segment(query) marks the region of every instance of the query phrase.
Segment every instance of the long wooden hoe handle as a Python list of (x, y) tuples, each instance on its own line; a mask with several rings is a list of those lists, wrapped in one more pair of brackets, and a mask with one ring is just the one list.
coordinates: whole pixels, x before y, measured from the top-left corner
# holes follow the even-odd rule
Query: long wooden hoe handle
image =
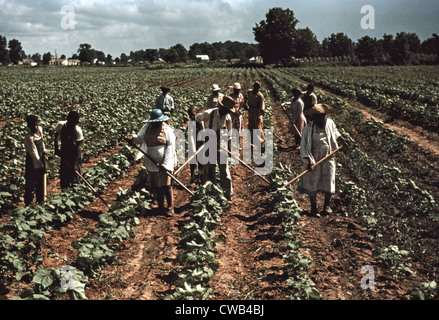
[(146, 157), (157, 166), (160, 170), (165, 172), (169, 177), (183, 187), (183, 189), (193, 196), (194, 194), (193, 192), (189, 190), (186, 186), (173, 175), (167, 170), (162, 166), (154, 161), (149, 155), (138, 146), (132, 142), (129, 142), (129, 144), (144, 154), (145, 158)]
[(257, 175), (259, 177), (263, 180), (268, 184), (270, 184), (270, 182), (264, 177), (258, 173), (252, 168), (238, 157), (236, 157), (233, 153), (226, 149), (222, 146), (220, 146), (223, 150), (227, 152), (235, 159), (236, 159), (242, 164)]
[(93, 192), (104, 204), (106, 207), (110, 209), (110, 207), (107, 203), (99, 194), (91, 185), (74, 167), (74, 166), (70, 164), (70, 163), (66, 161), (66, 162), (70, 168), (74, 170), (75, 174), (83, 181), (86, 183), (86, 184)]
[(284, 188), (298, 180), (299, 178), (303, 176), (307, 173), (311, 171), (316, 167), (329, 158), (333, 155), (343, 147), (343, 145), (342, 145), (325, 157), (312, 166), (312, 170), (307, 169), (283, 186), (283, 188)]
[[(281, 104), (281, 106), (289, 118), (291, 121), (292, 119), (290, 115), (283, 104)], [(294, 128), (299, 136), (302, 137), (302, 135), (295, 124), (296, 123), (292, 123)]]
[(203, 144), (192, 156), (188, 158), (186, 162), (179, 167), (174, 173), (175, 177), (188, 163), (202, 151), (203, 148), (204, 150), (205, 144)]
[(76, 169), (75, 172), (86, 184), (95, 194), (104, 204), (106, 207), (110, 209), (110, 207), (106, 202), (99, 194), (90, 184)]

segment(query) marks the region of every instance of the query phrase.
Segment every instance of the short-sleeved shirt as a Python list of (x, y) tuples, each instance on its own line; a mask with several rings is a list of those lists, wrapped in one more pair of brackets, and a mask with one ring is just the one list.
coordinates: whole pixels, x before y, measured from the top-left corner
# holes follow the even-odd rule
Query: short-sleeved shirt
[(250, 109), (263, 110), (265, 110), (265, 100), (263, 95), (259, 90), (256, 94), (251, 91), (248, 94), (247, 99), (247, 103)]
[[(77, 124), (75, 128), (76, 136), (76, 141), (78, 142), (84, 140), (83, 132), (81, 128), (80, 128)], [(65, 121), (59, 121), (56, 126), (55, 129), (55, 133), (58, 134), (58, 139), (60, 138), (59, 134), (60, 135), (62, 127), (67, 123), (66, 119)]]
[(173, 97), (167, 94), (165, 96), (163, 95), (159, 95), (156, 99), (156, 103), (155, 108), (158, 109), (162, 110), (164, 112), (171, 112), (174, 108), (174, 101)]

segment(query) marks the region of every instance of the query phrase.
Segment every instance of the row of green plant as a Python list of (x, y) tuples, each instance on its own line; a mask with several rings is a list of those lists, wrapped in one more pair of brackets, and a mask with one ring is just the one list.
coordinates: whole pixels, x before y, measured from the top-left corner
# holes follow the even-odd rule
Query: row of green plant
[[(362, 189), (359, 184), (352, 181), (345, 182), (338, 177), (337, 185), (341, 186), (340, 190), (342, 202), (357, 213), (358, 218), (364, 223), (367, 233), (367, 237), (374, 240), (381, 237), (385, 229), (384, 225), (389, 225), (389, 217), (384, 214), (386, 208), (381, 208), (371, 205), (371, 199), (375, 199), (372, 203), (394, 203), (403, 212), (407, 211), (413, 213), (415, 217), (421, 216), (428, 212), (434, 219), (437, 215), (437, 208), (434, 198), (430, 192), (417, 186), (411, 179), (404, 179), (399, 169), (386, 166), (381, 159), (374, 159), (360, 149), (359, 146), (343, 128), (344, 124), (337, 120), (337, 125), (344, 136), (352, 141), (347, 156), (341, 156), (339, 167), (349, 171), (345, 174), (358, 182), (366, 183), (367, 187), (371, 189), (373, 194)], [(355, 127), (357, 131), (366, 136), (377, 146), (379, 150), (390, 156), (396, 153), (404, 153), (409, 142), (407, 137), (396, 134), (393, 130), (386, 128), (384, 124), (373, 119), (365, 120), (363, 115), (342, 101), (317, 92), (319, 102), (328, 103), (336, 109), (337, 119), (343, 118), (349, 128)], [(300, 86), (300, 83), (294, 83), (295, 77), (291, 78), (289, 82), (285, 84), (288, 75), (275, 71), (271, 71), (272, 87), (280, 97), (285, 96), (286, 92), (283, 88), (290, 88), (294, 86)], [(400, 259), (386, 260), (387, 256), (382, 253), (389, 252), (388, 247), (381, 247), (377, 246), (374, 250), (374, 255), (382, 258), (392, 265), (393, 270), (410, 273), (410, 265), (400, 262), (402, 258), (409, 259), (406, 255), (398, 255)], [(361, 159), (369, 159), (369, 164), (365, 166)], [(349, 160), (350, 166), (345, 166), (345, 158)], [(383, 214), (376, 214), (372, 207)], [(377, 197), (381, 198), (382, 202), (376, 201)], [(389, 195), (394, 201), (389, 202)], [(359, 156), (353, 158), (352, 153)], [(375, 178), (371, 180), (371, 172)], [(408, 250), (399, 250), (404, 253)], [(393, 249), (399, 247), (392, 245)]]
[[(95, 196), (86, 184), (81, 183), (49, 198), (45, 204), (26, 207), (20, 207), (11, 212), (8, 222), (0, 225), (0, 254), (1, 258), (0, 273), (3, 285), (9, 283), (14, 280), (20, 282), (28, 283), (32, 281), (35, 270), (38, 270), (42, 263), (41, 248), (46, 233), (71, 221), (75, 213), (91, 203)], [(98, 192), (115, 178), (126, 172), (134, 158), (134, 151), (125, 146), (120, 152), (110, 155), (92, 167), (93, 175), (85, 171), (84, 176), (95, 188)]]
[(181, 250), (176, 257), (179, 264), (177, 268), (178, 278), (174, 284), (175, 288), (173, 293), (166, 296), (165, 299), (170, 300), (207, 300), (213, 293), (213, 289), (209, 286), (209, 282), (213, 277), (218, 267), (215, 257), (215, 247), (222, 241), (221, 237), (216, 235), (215, 230), (221, 223), (221, 216), (223, 211), (228, 210), (229, 206), (221, 188), (211, 182), (207, 182), (206, 184), (197, 188), (190, 202), (192, 210), (191, 218), (181, 230), (180, 243)]
[(439, 99), (433, 97), (433, 101), (423, 98), (421, 103), (419, 100), (400, 93), (403, 92), (415, 92), (419, 95), (435, 97), (437, 91), (434, 89), (431, 94), (425, 93), (428, 89), (428, 85), (420, 85), (418, 90), (414, 90), (412, 85), (407, 85), (404, 90), (377, 90), (382, 80), (377, 81), (368, 79), (367, 86), (357, 79), (353, 80), (347, 80), (344, 75), (337, 76), (333, 74), (328, 74), (323, 70), (308, 69), (306, 70), (293, 70), (294, 74), (302, 79), (322, 88), (327, 89), (334, 93), (353, 99), (370, 107), (388, 115), (393, 119), (401, 119), (413, 124), (427, 127), (433, 132), (437, 132), (437, 123), (439, 120)]
[(289, 167), (285, 167), (280, 164), (275, 167), (271, 176), (272, 183), (270, 187), (270, 194), (274, 204), (272, 215), (281, 219), (281, 230), (279, 234), (283, 242), (283, 246), (279, 249), (283, 254), (285, 265), (282, 267), (284, 274), (288, 275), (286, 283), (291, 300), (320, 300), (324, 299), (316, 287), (315, 284), (308, 274), (313, 262), (311, 258), (302, 253), (303, 249), (307, 249), (311, 247), (302, 241), (297, 233), (298, 223), (302, 216), (302, 208), (296, 203), (294, 191), (289, 187), (283, 187), (294, 173)]
[[(433, 217), (437, 216), (435, 199), (430, 192), (417, 186), (412, 180), (403, 178), (401, 172), (398, 168), (385, 165), (381, 159), (376, 159), (361, 150), (357, 144), (357, 148), (349, 148), (349, 151), (355, 153), (355, 157), (351, 156), (346, 157), (350, 163), (350, 167), (354, 176), (362, 176), (361, 172), (367, 177), (380, 185), (385, 185), (385, 187), (376, 189), (377, 193), (382, 195), (385, 199), (390, 195), (395, 201), (396, 206), (403, 210), (416, 214), (429, 214)], [(372, 138), (381, 149), (390, 155), (397, 152), (399, 153), (404, 152), (408, 141), (408, 137), (398, 135), (392, 129), (385, 128), (383, 124), (372, 120), (365, 121), (361, 113), (351, 113), (354, 111), (347, 104), (339, 99), (332, 98), (326, 95), (322, 95), (318, 93), (319, 102), (328, 103), (335, 108), (337, 114), (348, 113), (349, 115), (354, 114), (356, 127), (361, 126), (363, 132), (372, 135)], [(288, 87), (292, 81), (287, 85), (283, 84), (284, 79), (277, 70), (271, 72), (271, 80), (273, 86), (280, 95), (286, 90), (282, 88)], [(337, 125), (343, 128), (343, 124), (338, 122)], [(376, 179), (370, 175), (375, 173), (377, 177)], [(347, 125), (351, 126), (353, 122), (349, 122)], [(363, 165), (366, 163), (370, 164), (367, 166)]]

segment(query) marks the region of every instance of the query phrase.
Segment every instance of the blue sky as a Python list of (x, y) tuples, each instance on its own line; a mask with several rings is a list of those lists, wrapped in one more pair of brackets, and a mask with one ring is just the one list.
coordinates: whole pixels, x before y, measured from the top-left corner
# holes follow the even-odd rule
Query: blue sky
[[(94, 48), (116, 57), (123, 53), (150, 48), (167, 48), (180, 42), (188, 49), (191, 44), (198, 42), (212, 42), (232, 40), (254, 43), (253, 27), (263, 19), (270, 8), (277, 7), (292, 9), (299, 22), (297, 28), (309, 27), (320, 41), (334, 33), (343, 32), (355, 41), (366, 35), (379, 38), (386, 34), (396, 35), (397, 32), (415, 32), (423, 41), (434, 33), (439, 33), (439, 0), (329, 0), (325, 1), (309, 0), (282, 0), (274, 1), (252, 0), (145, 0), (141, 1), (131, 0), (114, 1), (92, 0), (24, 0), (20, 1), (0, 0), (0, 35), (6, 36), (7, 40), (18, 39), (27, 54), (51, 52), (70, 56), (76, 52), (80, 43), (89, 43)], [(361, 26), (362, 15), (361, 8), (366, 5), (372, 5), (375, 11), (375, 29), (364, 30)], [(74, 9), (67, 13), (66, 8)]]

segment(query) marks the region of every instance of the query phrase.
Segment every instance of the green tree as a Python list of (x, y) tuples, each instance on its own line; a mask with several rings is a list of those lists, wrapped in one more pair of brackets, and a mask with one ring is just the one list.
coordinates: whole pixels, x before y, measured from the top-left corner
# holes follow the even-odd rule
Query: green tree
[(128, 56), (124, 53), (122, 53), (120, 57), (120, 62), (123, 63), (127, 63), (128, 61)]
[(177, 61), (175, 62), (186, 62), (188, 58), (188, 53), (186, 49), (183, 45), (179, 43), (169, 49), (171, 50), (175, 50), (175, 51), (177, 55)]
[(85, 62), (92, 63), (92, 62), (95, 57), (94, 51), (91, 46), (90, 44), (84, 43), (85, 44), (80, 44), (79, 48), (77, 52), (79, 55), (79, 59), (81, 62)]
[(295, 42), (294, 40), (295, 46), (295, 57), (297, 58), (310, 57), (314, 57), (319, 55), (321, 48), (321, 46), (315, 34), (308, 28), (302, 29), (296, 29)]
[(433, 54), (437, 56), (437, 62), (439, 62), (439, 37), (438, 33), (434, 33), (433, 35), (432, 33), (432, 38), (429, 38), (427, 39), (421, 44), (422, 52), (426, 54)]
[(336, 57), (349, 56), (353, 55), (354, 51), (354, 43), (348, 36), (343, 33), (339, 33), (335, 34), (334, 33), (328, 38), (323, 39), (322, 44), (322, 49), (325, 56), (330, 57)]
[(42, 59), (41, 55), (40, 53), (36, 53), (31, 56), (32, 61), (39, 63), (41, 63)]
[(156, 49), (146, 49), (145, 52), (145, 60), (149, 61), (151, 63), (158, 59), (158, 50)]
[(0, 64), (5, 64), (9, 62), (9, 52), (7, 48), (7, 41), (6, 37), (0, 35)]
[(294, 39), (296, 32), (295, 27), (299, 21), (295, 18), (293, 10), (288, 9), (284, 9), (277, 7), (269, 10), (269, 11), (266, 15), (266, 20), (263, 20), (253, 28), (255, 39), (259, 44), (260, 52), (266, 64), (275, 63), (288, 63), (294, 55)]
[(42, 59), (44, 65), (49, 65), (49, 64), (51, 60), (52, 56), (50, 52), (46, 52), (48, 53), (44, 53)]
[(372, 38), (368, 36), (364, 36), (363, 38), (359, 39), (357, 45), (355, 49), (355, 53), (358, 58), (365, 61), (369, 64), (374, 64), (378, 63), (382, 61), (383, 51), (381, 44), (376, 38)]
[(21, 57), (22, 48), (21, 44), (18, 40), (14, 39), (13, 39), (8, 42), (9, 51), (9, 57), (10, 61), (16, 64), (20, 61)]
[(164, 60), (170, 63), (175, 63), (179, 61), (179, 57), (178, 53), (175, 48), (172, 48), (171, 46), (171, 48), (167, 50), (165, 55)]

